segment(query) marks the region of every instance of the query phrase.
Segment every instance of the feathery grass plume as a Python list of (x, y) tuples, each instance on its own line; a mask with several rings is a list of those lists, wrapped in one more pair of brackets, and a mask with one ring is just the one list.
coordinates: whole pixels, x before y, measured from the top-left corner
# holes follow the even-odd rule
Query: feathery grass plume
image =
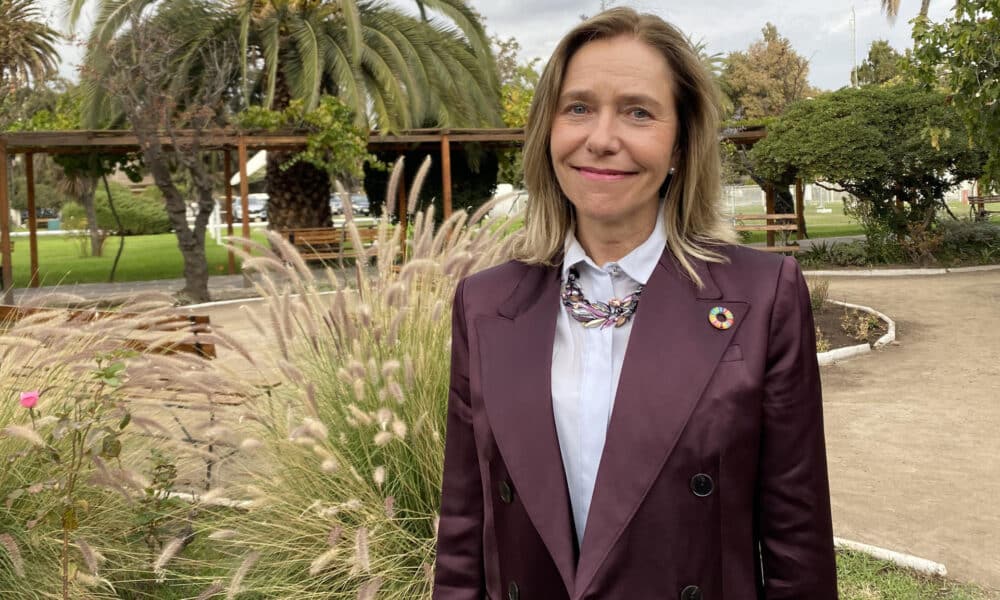
[(208, 539), (217, 540), (230, 540), (238, 537), (238, 532), (234, 530), (230, 529), (223, 529), (214, 532), (208, 535)]
[(34, 446), (43, 448), (47, 445), (40, 435), (33, 428), (17, 425), (10, 425), (1, 430), (0, 433), (9, 437), (23, 440)]
[(416, 210), (420, 193), (432, 163), (431, 155), (427, 155), (421, 165), (415, 177), (408, 195), (407, 208), (407, 214), (412, 215)]
[(357, 530), (355, 538), (354, 555), (352, 558), (352, 575), (365, 574), (370, 573), (371, 564), (369, 538), (369, 530), (365, 527), (361, 527)]
[(18, 577), (22, 578), (26, 577), (25, 573), (23, 559), (18, 545), (15, 539), (9, 534), (0, 534), (0, 545), (4, 548), (11, 563), (14, 574)]
[(386, 214), (390, 217), (394, 216), (396, 199), (397, 192), (404, 169), (405, 157), (401, 154), (394, 163), (386, 190), (386, 194), (384, 206)]
[(96, 553), (86, 541), (78, 537), (75, 542), (83, 560), (84, 564), (92, 575), (98, 575), (99, 564), (98, 559), (98, 553)]
[(339, 552), (340, 549), (336, 547), (331, 547), (318, 556), (310, 565), (308, 572), (310, 576), (315, 576), (326, 568), (336, 556)]
[(220, 582), (216, 581), (211, 584), (206, 588), (197, 596), (195, 600), (207, 600), (212, 597), (217, 595), (225, 589), (224, 585)]
[(184, 542), (183, 538), (178, 537), (172, 539), (165, 545), (153, 564), (153, 570), (157, 575), (160, 581), (164, 580), (166, 576), (165, 567), (170, 560), (182, 549)]
[(227, 592), (226, 600), (233, 600), (241, 591), (243, 581), (250, 570), (260, 558), (260, 553), (256, 551), (251, 551), (243, 561), (231, 580)]
[(358, 600), (375, 600), (377, 594), (382, 584), (382, 580), (380, 577), (376, 577), (362, 585), (358, 592)]

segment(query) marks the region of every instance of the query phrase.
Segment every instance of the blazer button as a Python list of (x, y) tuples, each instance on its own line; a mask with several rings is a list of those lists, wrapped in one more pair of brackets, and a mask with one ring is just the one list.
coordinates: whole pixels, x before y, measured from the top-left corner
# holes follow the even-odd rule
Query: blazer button
[(519, 589), (517, 583), (512, 581), (509, 585), (508, 592), (508, 600), (519, 600)]
[(514, 494), (511, 485), (505, 480), (500, 482), (499, 487), (499, 492), (501, 501), (506, 504), (510, 504), (513, 500)]
[(700, 473), (692, 477), (690, 484), (691, 489), (694, 494), (699, 497), (707, 497), (714, 491), (714, 483), (712, 479), (708, 474)]
[(702, 600), (703, 596), (702, 592), (699, 587), (691, 585), (693, 586), (688, 586), (683, 589), (680, 596), (681, 600)]

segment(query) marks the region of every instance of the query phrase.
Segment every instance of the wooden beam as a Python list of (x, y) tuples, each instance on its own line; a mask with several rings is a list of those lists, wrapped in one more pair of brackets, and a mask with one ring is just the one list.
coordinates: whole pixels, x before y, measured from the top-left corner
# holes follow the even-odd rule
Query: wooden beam
[[(234, 233), (232, 214), (233, 202), (232, 187), (230, 183), (232, 176), (232, 157), (230, 148), (226, 148), (223, 152), (224, 161), (225, 193), (225, 208), (226, 214), (227, 236), (232, 237)], [(235, 255), (230, 245), (228, 252), (228, 272), (230, 275), (235, 274)]]
[(27, 205), (29, 228), (30, 275), (30, 281), (29, 286), (33, 288), (39, 287), (38, 266), (37, 235), (37, 225), (33, 154), (28, 152), (25, 156), (26, 183), (27, 191)]
[(2, 269), (2, 277), (0, 277), (0, 286), (3, 290), (4, 303), (13, 305), (13, 281), (10, 230), (10, 206), (8, 194), (9, 187), (8, 172), (8, 157), (6, 144), (4, 140), (0, 139), (0, 269)]
[(449, 135), (446, 133), (441, 136), (442, 176), (443, 204), (443, 215), (444, 219), (448, 219), (452, 213), (452, 187), (450, 146)]
[[(768, 183), (765, 191), (766, 205), (766, 213), (771, 214), (775, 213), (775, 202), (776, 192), (773, 184)], [(775, 244), (775, 235), (774, 231), (766, 231), (766, 245), (772, 248)]]

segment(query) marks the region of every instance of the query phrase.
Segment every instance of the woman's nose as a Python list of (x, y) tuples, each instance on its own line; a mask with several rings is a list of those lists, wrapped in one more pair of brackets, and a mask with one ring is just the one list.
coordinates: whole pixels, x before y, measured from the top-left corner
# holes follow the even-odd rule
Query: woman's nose
[(612, 154), (618, 152), (621, 147), (621, 141), (616, 121), (613, 114), (608, 111), (602, 111), (591, 123), (591, 127), (587, 138), (586, 147), (589, 152), (600, 155)]

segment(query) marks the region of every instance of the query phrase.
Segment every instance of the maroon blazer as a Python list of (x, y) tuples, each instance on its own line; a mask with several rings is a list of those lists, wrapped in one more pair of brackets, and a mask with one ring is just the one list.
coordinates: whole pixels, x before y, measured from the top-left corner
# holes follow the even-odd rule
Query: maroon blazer
[[(551, 401), (550, 370), (557, 313), (560, 309), (560, 270), (511, 262), (469, 277), (459, 284), (454, 303), (452, 365), (442, 497), (433, 598), (437, 600), (648, 600), (835, 599), (837, 592), (819, 377), (809, 294), (796, 260), (738, 247), (725, 247), (730, 264), (695, 263), (705, 287), (697, 289), (666, 251), (643, 291), (625, 357), (582, 546), (577, 548)], [(729, 330), (715, 329), (707, 317), (714, 306), (725, 306), (736, 316)]]

